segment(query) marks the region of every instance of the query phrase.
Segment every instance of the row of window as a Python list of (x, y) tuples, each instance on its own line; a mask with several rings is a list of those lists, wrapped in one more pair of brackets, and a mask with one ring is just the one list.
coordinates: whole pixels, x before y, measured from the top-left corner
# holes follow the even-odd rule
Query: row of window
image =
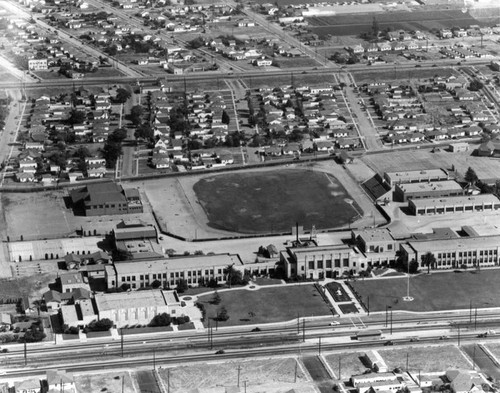
[[(184, 271), (180, 272), (172, 272), (168, 276), (168, 273), (154, 273), (150, 275), (138, 275), (140, 281), (145, 281), (143, 280), (149, 281), (150, 279), (155, 280), (165, 280), (169, 277), (172, 279), (175, 278), (185, 278), (186, 276)], [(188, 278), (192, 277), (213, 276), (215, 269), (205, 269), (203, 275), (203, 270), (187, 271), (187, 276)], [(132, 275), (130, 276), (122, 276), (121, 279), (122, 282), (129, 282), (138, 280), (136, 275)], [(217, 269), (217, 274), (222, 275), (224, 269)]]
[(474, 210), (479, 211), (486, 210), (490, 210), (493, 208), (497, 211), (500, 207), (500, 205), (494, 205), (494, 207), (491, 205), (476, 205), (474, 206), (461, 206), (441, 208), (430, 207), (425, 209), (418, 209), (418, 214), (433, 213), (455, 212), (472, 211)]
[(465, 260), (460, 259), (451, 261), (452, 260), (443, 261), (439, 260), (438, 262), (437, 260), (437, 266), (455, 266), (464, 264), (467, 265), (472, 265), (476, 263), (476, 262), (480, 264), (483, 263), (493, 263), (497, 262), (497, 258), (495, 257), (490, 257), (488, 258), (482, 258), (473, 261), (469, 259)]
[[(308, 264), (308, 268), (311, 269), (323, 269), (325, 265), (327, 269), (332, 269), (332, 260), (327, 260), (325, 261), (321, 260), (317, 260), (315, 261), (309, 261)], [(342, 261), (339, 259), (335, 259), (334, 262), (334, 267), (336, 268), (340, 268), (341, 266), (341, 261), (342, 263), (342, 267), (349, 267), (349, 258), (343, 258)], [(302, 270), (304, 270), (304, 268), (302, 265)], [(315, 262), (317, 266), (316, 268), (315, 266)]]
[[(495, 255), (499, 254), (497, 249), (490, 250), (492, 249), (488, 250), (472, 251), (458, 252), (458, 256), (459, 258), (466, 257), (473, 257), (482, 256)], [(437, 259), (454, 258), (455, 258), (457, 253), (455, 252), (450, 252), (446, 253), (438, 253), (437, 255)]]

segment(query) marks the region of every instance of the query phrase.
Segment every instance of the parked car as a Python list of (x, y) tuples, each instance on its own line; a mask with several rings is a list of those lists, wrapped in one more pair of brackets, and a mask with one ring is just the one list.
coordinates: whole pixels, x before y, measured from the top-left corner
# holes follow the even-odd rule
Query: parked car
[(223, 354), (226, 352), (222, 349), (221, 349), (217, 351), (216, 350), (215, 354)]
[(390, 346), (394, 345), (394, 342), (390, 340), (388, 342), (387, 340), (384, 344), (384, 346)]
[(340, 325), (340, 322), (338, 321), (332, 321), (334, 322), (330, 322), (329, 325), (330, 326)]

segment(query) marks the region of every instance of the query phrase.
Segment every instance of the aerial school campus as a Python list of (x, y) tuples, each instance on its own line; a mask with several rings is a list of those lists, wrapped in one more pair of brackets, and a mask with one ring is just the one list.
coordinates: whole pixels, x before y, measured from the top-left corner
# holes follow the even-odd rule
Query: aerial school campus
[(328, 392), (484, 392), (499, 390), (500, 367), (498, 266), (500, 245), (499, 154), (499, 5), (492, 1), (347, 2), (327, 4), (192, 3), (72, 1), (60, 2), (2, 2), (0, 12), (1, 45), (0, 221), (0, 392)]

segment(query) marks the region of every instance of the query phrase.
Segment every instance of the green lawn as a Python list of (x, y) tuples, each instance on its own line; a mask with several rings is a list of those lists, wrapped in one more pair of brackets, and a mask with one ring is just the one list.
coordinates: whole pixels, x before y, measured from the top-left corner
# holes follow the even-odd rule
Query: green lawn
[[(298, 314), (302, 317), (307, 316), (332, 315), (330, 309), (313, 285), (288, 285), (281, 287), (269, 287), (256, 290), (241, 289), (224, 292), (219, 292), (221, 299), (220, 304), (216, 305), (210, 303), (214, 295), (200, 296), (199, 301), (205, 305), (207, 318), (212, 319), (223, 306), (227, 309), (229, 319), (224, 322), (219, 322), (220, 326), (240, 325), (279, 322), (293, 320)], [(206, 319), (205, 326), (208, 323)]]
[(351, 205), (352, 199), (345, 189), (333, 177), (321, 172), (299, 169), (286, 169), (288, 170), (242, 172), (208, 177), (201, 180), (194, 185), (194, 190), (209, 219), (209, 226), (234, 232), (249, 233), (289, 232), (297, 222), (306, 228), (314, 226), (318, 229), (338, 227), (348, 223), (360, 211), (359, 207)]
[(471, 270), (460, 273), (449, 272), (445, 273), (424, 274), (410, 278), (410, 294), (415, 300), (411, 302), (405, 302), (401, 299), (407, 294), (407, 278), (373, 279), (358, 280), (351, 283), (366, 305), (369, 295), (370, 311), (385, 311), (386, 306), (392, 306), (394, 310), (425, 311), (456, 309), (469, 309), (471, 300), (473, 307), (484, 308), (500, 306), (500, 287), (498, 283), (500, 279), (500, 270), (483, 270), (477, 273)]

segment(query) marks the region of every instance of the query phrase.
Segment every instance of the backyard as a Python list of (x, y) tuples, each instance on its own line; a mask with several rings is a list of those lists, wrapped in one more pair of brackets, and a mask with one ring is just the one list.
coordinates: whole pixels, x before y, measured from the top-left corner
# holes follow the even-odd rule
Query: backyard
[[(207, 318), (213, 319), (220, 311), (222, 307), (226, 308), (229, 320), (217, 322), (222, 326), (268, 323), (288, 321), (299, 317), (331, 315), (331, 311), (317, 290), (314, 285), (289, 285), (279, 287), (265, 287), (257, 290), (241, 289), (218, 292), (221, 300), (219, 304), (213, 304), (214, 294), (200, 296), (198, 301), (205, 306)], [(204, 325), (208, 325), (207, 319)]]
[(500, 277), (500, 271), (496, 270), (471, 271), (425, 274), (410, 277), (410, 295), (415, 299), (411, 302), (405, 302), (401, 299), (406, 295), (408, 279), (404, 278), (370, 279), (357, 280), (350, 283), (366, 306), (369, 296), (370, 311), (384, 311), (388, 305), (394, 310), (423, 311), (448, 310), (453, 309), (469, 309), (471, 302), (474, 307), (481, 308), (500, 307), (500, 288), (497, 284)]

